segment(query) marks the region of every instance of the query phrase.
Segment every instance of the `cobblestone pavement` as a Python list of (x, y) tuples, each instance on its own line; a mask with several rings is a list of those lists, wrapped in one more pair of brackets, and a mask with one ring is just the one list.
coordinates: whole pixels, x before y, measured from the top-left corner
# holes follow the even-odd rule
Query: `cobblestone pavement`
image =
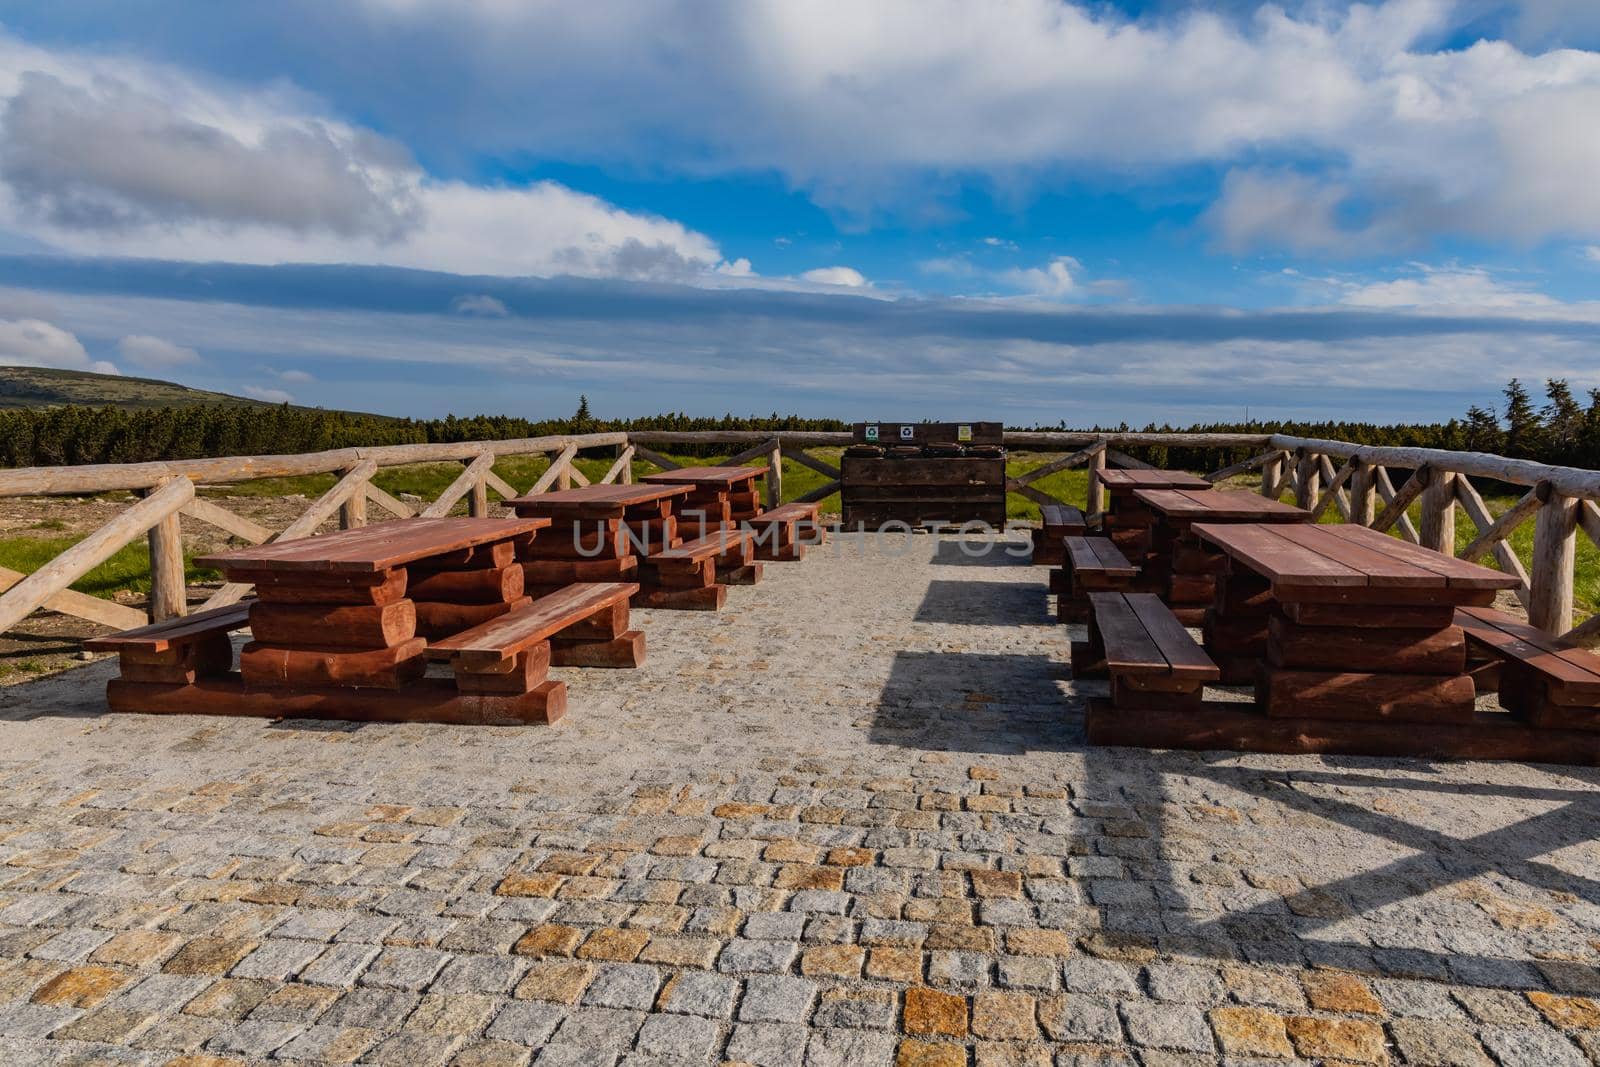
[(1315, 1062), (1562, 1065), (1600, 1055), (1600, 895), (1594, 771), (1509, 765), (1088, 750), (1081, 744), (1081, 693), (1065, 675), (1068, 633), (1047, 617), (1043, 570), (920, 535), (892, 543), (900, 555), (829, 550), (734, 593), (722, 614), (643, 612), (650, 662), (638, 672), (571, 671), (570, 717), (551, 729), (366, 726), (103, 715), (104, 663), (0, 695), (0, 1064), (273, 1062), (447, 1064), (1067, 1065)]

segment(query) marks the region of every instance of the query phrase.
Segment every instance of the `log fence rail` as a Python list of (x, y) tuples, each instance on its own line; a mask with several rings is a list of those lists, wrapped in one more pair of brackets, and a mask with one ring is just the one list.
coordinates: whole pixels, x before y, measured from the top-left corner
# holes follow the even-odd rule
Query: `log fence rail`
[[(492, 441), (345, 449), (289, 456), (229, 457), (168, 462), (0, 470), (0, 498), (130, 492), (140, 498), (113, 519), (28, 576), (0, 568), (0, 634), (39, 608), (119, 628), (142, 624), (147, 613), (70, 590), (69, 585), (129, 543), (146, 538), (152, 566), (148, 618), (158, 621), (187, 612), (180, 520), (200, 521), (253, 545), (308, 536), (336, 516), (342, 529), (366, 524), (369, 504), (398, 519), (447, 515), (465, 499), (468, 515), (491, 515), (490, 491), (502, 499), (591, 483), (575, 463), (580, 451), (615, 456), (598, 484), (630, 484), (636, 459), (671, 471), (680, 465), (659, 450), (686, 447), (733, 451), (727, 465), (763, 461), (776, 473), (767, 486), (767, 506), (782, 502), (782, 459), (822, 475), (827, 481), (796, 499), (816, 503), (841, 489), (839, 467), (805, 450), (848, 446), (848, 432), (636, 431)], [(1007, 489), (1040, 505), (1069, 504), (1038, 486), (1049, 475), (1081, 467), (1089, 473), (1085, 512), (1094, 517), (1105, 505), (1100, 470), (1151, 467), (1120, 449), (1176, 448), (1213, 450), (1240, 458), (1204, 476), (1213, 482), (1259, 472), (1261, 495), (1292, 500), (1320, 517), (1333, 507), (1341, 520), (1388, 532), (1436, 551), (1455, 555), (1457, 509), (1477, 532), (1459, 555), (1473, 561), (1488, 557), (1520, 583), (1514, 591), (1536, 627), (1586, 645), (1600, 644), (1600, 614), (1574, 627), (1574, 565), (1579, 534), (1600, 546), (1600, 472), (1477, 453), (1365, 445), (1276, 434), (1022, 431), (1004, 434), (1008, 450), (1061, 455), (1007, 480)], [(314, 474), (337, 474), (338, 481), (279, 532), (196, 494), (195, 487)], [(461, 462), (463, 470), (433, 502), (417, 509), (373, 484), (372, 477), (384, 468), (428, 462)], [(520, 491), (492, 469), (497, 458), (548, 455), (550, 464), (530, 487)], [(1527, 488), (1525, 494), (1499, 516), (1493, 516), (1472, 478)], [(1508, 539), (1529, 521), (1534, 523), (1532, 567), (1524, 567)], [(250, 587), (230, 582), (210, 595), (204, 609), (235, 603)], [(1420, 520), (1414, 523), (1407, 510), (1420, 502)]]

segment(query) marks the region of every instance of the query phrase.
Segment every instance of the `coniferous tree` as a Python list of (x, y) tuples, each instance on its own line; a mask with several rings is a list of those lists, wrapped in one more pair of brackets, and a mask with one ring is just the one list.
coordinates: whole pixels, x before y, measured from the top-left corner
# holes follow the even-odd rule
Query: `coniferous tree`
[(1504, 450), (1506, 455), (1515, 458), (1535, 458), (1540, 444), (1542, 426), (1540, 417), (1528, 392), (1518, 379), (1512, 378), (1503, 391), (1506, 399)]

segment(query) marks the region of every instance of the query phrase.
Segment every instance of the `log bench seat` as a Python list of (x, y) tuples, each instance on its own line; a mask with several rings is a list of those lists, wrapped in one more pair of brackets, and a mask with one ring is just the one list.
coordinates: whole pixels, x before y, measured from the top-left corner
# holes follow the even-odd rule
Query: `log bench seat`
[(1129, 562), (1110, 539), (1102, 537), (1068, 536), (1063, 541), (1066, 556), (1065, 565), (1051, 573), (1051, 589), (1058, 594), (1057, 615), (1062, 622), (1082, 622), (1088, 619), (1090, 609), (1088, 594), (1095, 592), (1128, 592), (1141, 569)]
[(819, 504), (793, 502), (765, 511), (743, 522), (742, 526), (753, 534), (755, 559), (765, 561), (797, 561), (803, 558), (807, 547), (821, 543), (823, 536), (822, 528), (818, 520)]
[(1112, 707), (1119, 710), (1199, 708), (1204, 685), (1220, 680), (1220, 670), (1167, 607), (1153, 594), (1110, 592), (1088, 593), (1091, 610), (1088, 641), (1073, 643), (1074, 677), (1104, 674), (1111, 678)]
[(251, 601), (239, 603), (87, 640), (83, 646), (88, 651), (118, 653), (122, 679), (133, 682), (182, 685), (193, 683), (197, 678), (226, 674), (232, 668), (233, 654), (229, 633), (248, 626)]
[(720, 609), (725, 602), (727, 584), (755, 584), (762, 577), (762, 564), (754, 561), (754, 535), (748, 530), (725, 528), (648, 557), (641, 567), (641, 589), (637, 602), (639, 606), (710, 610)]
[(1042, 505), (1041, 510), (1042, 526), (1032, 531), (1033, 545), (1032, 562), (1040, 565), (1061, 566), (1065, 560), (1064, 538), (1072, 536), (1083, 536), (1087, 531), (1087, 521), (1081, 509), (1067, 505)]
[(1455, 622), (1468, 638), (1469, 668), (1480, 693), (1498, 689), (1501, 706), (1539, 728), (1600, 731), (1600, 656), (1576, 647), (1508, 614), (1486, 607), (1463, 607), (1456, 610)]

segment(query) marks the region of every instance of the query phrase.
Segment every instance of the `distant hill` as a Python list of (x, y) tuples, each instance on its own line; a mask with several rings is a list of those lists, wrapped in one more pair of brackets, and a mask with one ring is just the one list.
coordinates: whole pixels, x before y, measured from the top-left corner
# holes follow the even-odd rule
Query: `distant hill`
[(66, 405), (111, 406), (135, 410), (202, 405), (269, 406), (262, 401), (215, 392), (194, 389), (159, 380), (67, 370), (26, 367), (0, 366), (0, 410)]

